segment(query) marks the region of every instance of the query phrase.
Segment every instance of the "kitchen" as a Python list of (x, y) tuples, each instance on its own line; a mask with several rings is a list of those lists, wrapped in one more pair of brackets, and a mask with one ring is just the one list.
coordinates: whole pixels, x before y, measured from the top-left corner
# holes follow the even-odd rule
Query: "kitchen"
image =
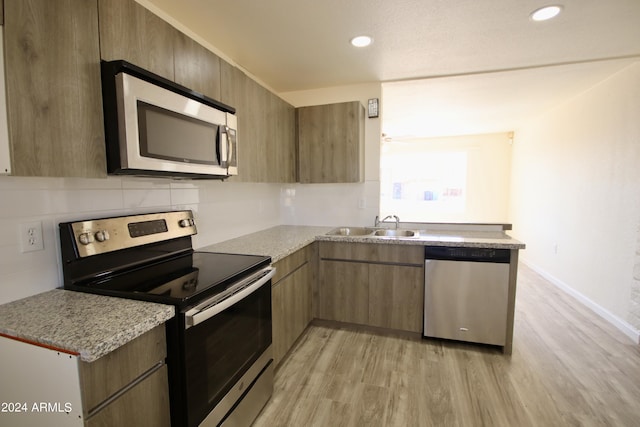
[[(637, 319), (638, 281), (633, 269), (637, 259), (640, 210), (636, 196), (639, 182), (634, 160), (638, 158), (638, 61), (611, 76), (576, 98), (566, 101), (551, 113), (539, 117), (517, 131), (513, 162), (512, 209), (513, 235), (528, 244), (523, 256), (557, 284), (563, 285), (622, 329), (636, 334), (640, 323)], [(110, 177), (106, 179), (1, 177), (0, 186), (2, 201), (2, 303), (56, 288), (63, 282), (56, 239), (58, 222), (93, 216), (187, 208), (196, 211), (200, 233), (195, 236), (194, 247), (201, 247), (280, 224), (301, 224), (331, 226), (354, 225), (372, 225), (377, 209), (378, 191), (377, 172), (380, 124), (376, 119), (366, 120), (365, 183), (324, 185), (232, 182), (199, 182)], [(371, 98), (382, 98), (380, 83), (367, 83), (343, 87), (294, 92), (281, 95), (294, 105), (317, 104), (358, 99), (364, 103)], [(23, 222), (42, 222), (44, 250), (22, 253), (17, 232)], [(549, 141), (545, 146), (534, 145), (533, 140)], [(615, 204), (597, 208), (603, 200)], [(587, 185), (591, 191), (575, 190)]]

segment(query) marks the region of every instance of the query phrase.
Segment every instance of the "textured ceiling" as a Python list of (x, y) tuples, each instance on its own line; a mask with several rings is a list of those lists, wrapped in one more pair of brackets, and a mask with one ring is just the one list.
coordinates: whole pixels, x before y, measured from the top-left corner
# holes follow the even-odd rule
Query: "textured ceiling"
[[(631, 61), (606, 61), (612, 59), (640, 59), (640, 0), (559, 0), (564, 12), (556, 19), (540, 23), (530, 22), (529, 15), (535, 9), (550, 3), (548, 0), (137, 0), (185, 27), (279, 93), (367, 82), (395, 82), (386, 86), (382, 113), (385, 126), (388, 118), (384, 116), (396, 90), (400, 99), (408, 89), (429, 96), (429, 103), (415, 97), (398, 103), (405, 111), (392, 110), (398, 117), (420, 109), (420, 104), (427, 104), (434, 101), (430, 98), (435, 91), (441, 103), (454, 93), (460, 105), (470, 106), (457, 83), (466, 89), (476, 90), (475, 95), (500, 94), (497, 98), (503, 105), (493, 107), (498, 110), (514, 111), (506, 105), (527, 99), (519, 108), (530, 114), (554, 101), (559, 93), (568, 97), (587, 88), (583, 86), (616, 71)], [(355, 49), (349, 43), (350, 38), (364, 33), (373, 37), (375, 43), (363, 49)], [(397, 82), (417, 79), (428, 85), (418, 90), (417, 83), (411, 82), (407, 89)], [(480, 120), (479, 112), (470, 115), (469, 120)], [(538, 85), (543, 78), (552, 90)], [(414, 132), (393, 130), (396, 135)], [(542, 94), (549, 94), (542, 103)]]

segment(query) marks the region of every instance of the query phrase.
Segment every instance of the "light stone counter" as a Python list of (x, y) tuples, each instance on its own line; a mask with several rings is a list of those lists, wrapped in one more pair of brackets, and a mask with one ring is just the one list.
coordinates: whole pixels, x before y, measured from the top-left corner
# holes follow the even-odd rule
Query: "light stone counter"
[(199, 251), (230, 253), (241, 254), (270, 256), (273, 263), (281, 259), (314, 242), (319, 235), (323, 235), (335, 228), (333, 227), (303, 226), (287, 226), (283, 225), (274, 227), (197, 249)]
[(208, 246), (198, 249), (200, 251), (220, 252), (271, 256), (273, 263), (316, 241), (412, 245), (431, 246), (452, 246), (515, 249), (524, 249), (525, 245), (521, 242), (500, 231), (462, 231), (424, 230), (420, 231), (418, 237), (384, 237), (362, 236), (334, 236), (326, 234), (337, 227), (302, 226), (288, 226), (284, 225), (274, 227)]
[(70, 353), (78, 354), (81, 360), (88, 362), (94, 361), (159, 325), (174, 317), (175, 311), (173, 306), (57, 289), (5, 304), (0, 306), (0, 333), (12, 337), (57, 348)]
[(525, 244), (511, 237), (507, 234), (503, 232), (493, 231), (451, 231), (429, 230), (415, 230), (419, 233), (413, 237), (385, 237), (365, 235), (366, 236), (342, 236), (322, 235), (317, 237), (317, 240), (322, 241), (362, 243), (394, 244), (409, 245), (432, 246), (471, 247), (501, 249), (525, 249)]

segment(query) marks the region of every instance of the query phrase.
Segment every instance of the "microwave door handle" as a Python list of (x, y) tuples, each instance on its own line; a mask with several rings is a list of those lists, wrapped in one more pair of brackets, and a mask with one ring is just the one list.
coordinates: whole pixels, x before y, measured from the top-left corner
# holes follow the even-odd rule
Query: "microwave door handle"
[(226, 151), (227, 156), (226, 160), (226, 164), (227, 170), (231, 165), (231, 161), (233, 157), (233, 145), (231, 139), (229, 130), (231, 129), (227, 126), (225, 128), (227, 150)]
[(228, 147), (228, 136), (226, 126), (219, 126), (219, 132), (218, 144), (219, 162), (220, 166), (227, 169), (228, 159), (228, 155), (227, 151)]

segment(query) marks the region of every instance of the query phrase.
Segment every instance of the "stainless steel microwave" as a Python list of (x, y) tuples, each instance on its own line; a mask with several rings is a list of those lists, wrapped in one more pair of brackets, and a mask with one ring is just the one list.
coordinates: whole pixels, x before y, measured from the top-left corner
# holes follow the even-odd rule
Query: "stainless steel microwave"
[(238, 173), (237, 148), (237, 119), (233, 108), (154, 74), (125, 61), (103, 61), (101, 65), (107, 160), (108, 174), (162, 176), (189, 178), (225, 178)]

